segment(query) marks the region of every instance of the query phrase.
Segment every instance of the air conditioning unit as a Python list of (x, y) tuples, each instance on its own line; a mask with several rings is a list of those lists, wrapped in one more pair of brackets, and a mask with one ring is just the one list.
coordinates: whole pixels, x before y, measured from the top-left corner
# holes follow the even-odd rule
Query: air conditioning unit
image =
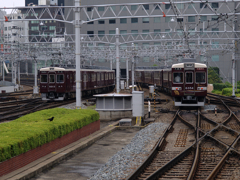
[(50, 5), (55, 6), (59, 5), (58, 4), (58, 0), (50, 0)]

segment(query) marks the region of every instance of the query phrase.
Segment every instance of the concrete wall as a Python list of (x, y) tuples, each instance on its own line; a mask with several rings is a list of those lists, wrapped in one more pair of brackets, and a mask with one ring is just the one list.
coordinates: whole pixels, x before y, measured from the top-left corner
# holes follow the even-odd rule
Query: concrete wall
[(131, 119), (132, 115), (132, 110), (127, 110), (129, 111), (98, 111), (98, 112), (100, 116), (100, 119), (101, 121), (108, 120), (106, 121), (111, 120), (117, 120), (123, 118), (128, 118), (130, 117)]
[(7, 87), (0, 87), (0, 94), (4, 92), (5, 90), (5, 93), (9, 93), (14, 92), (14, 86), (9, 86)]

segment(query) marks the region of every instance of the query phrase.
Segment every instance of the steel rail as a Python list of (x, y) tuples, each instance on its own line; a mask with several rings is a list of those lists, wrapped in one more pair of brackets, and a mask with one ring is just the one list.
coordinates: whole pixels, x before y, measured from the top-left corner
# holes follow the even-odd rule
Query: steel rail
[(172, 121), (168, 127), (164, 132), (162, 136), (159, 140), (155, 147), (153, 149), (150, 154), (142, 164), (131, 174), (125, 179), (128, 180), (133, 180), (137, 178), (146, 167), (150, 164), (152, 160), (156, 155), (158, 151), (158, 149), (161, 149), (163, 145), (163, 143), (168, 134), (169, 132), (170, 134), (171, 128), (172, 128), (174, 123), (175, 123), (179, 110), (178, 110), (174, 116)]

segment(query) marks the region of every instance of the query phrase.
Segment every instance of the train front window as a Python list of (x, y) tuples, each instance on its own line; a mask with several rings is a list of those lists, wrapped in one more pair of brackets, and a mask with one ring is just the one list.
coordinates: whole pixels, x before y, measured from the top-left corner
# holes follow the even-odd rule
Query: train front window
[(204, 79), (206, 79), (205, 74), (205, 72), (197, 72), (196, 75), (196, 83), (205, 83), (206, 80)]
[(183, 73), (173, 73), (173, 82), (176, 83), (183, 83)]
[(41, 75), (40, 81), (41, 80), (40, 82), (43, 83), (47, 83), (47, 75)]
[(191, 72), (186, 72), (186, 83), (192, 83), (193, 81), (193, 73)]
[(49, 81), (50, 83), (54, 83), (55, 81), (55, 75), (49, 75)]
[(57, 75), (57, 83), (61, 83), (64, 82), (64, 75)]

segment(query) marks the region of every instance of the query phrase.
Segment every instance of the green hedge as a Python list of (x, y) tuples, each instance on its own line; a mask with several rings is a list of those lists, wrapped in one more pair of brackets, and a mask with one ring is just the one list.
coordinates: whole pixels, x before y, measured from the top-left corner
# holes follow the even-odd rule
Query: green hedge
[[(215, 83), (213, 84), (214, 90), (220, 90), (221, 91), (225, 88), (232, 88), (232, 85), (231, 84), (226, 82), (227, 83)], [(238, 84), (237, 89), (240, 89), (240, 85), (239, 86)]]
[[(18, 155), (28, 151), (42, 145), (71, 132), (82, 127), (87, 125), (95, 121), (99, 120), (99, 114), (95, 110), (85, 109), (76, 109), (76, 110), (60, 108), (53, 108), (55, 109), (42, 110), (22, 117), (16, 120), (6, 123), (0, 124), (0, 138), (1, 136), (0, 145), (0, 162)], [(50, 122), (48, 119), (53, 116), (54, 120)]]
[[(224, 88), (222, 91), (222, 95), (227, 96), (232, 96), (232, 88)], [(237, 89), (237, 93), (236, 91), (235, 94), (238, 98), (240, 96), (239, 92), (240, 94), (240, 89)]]

